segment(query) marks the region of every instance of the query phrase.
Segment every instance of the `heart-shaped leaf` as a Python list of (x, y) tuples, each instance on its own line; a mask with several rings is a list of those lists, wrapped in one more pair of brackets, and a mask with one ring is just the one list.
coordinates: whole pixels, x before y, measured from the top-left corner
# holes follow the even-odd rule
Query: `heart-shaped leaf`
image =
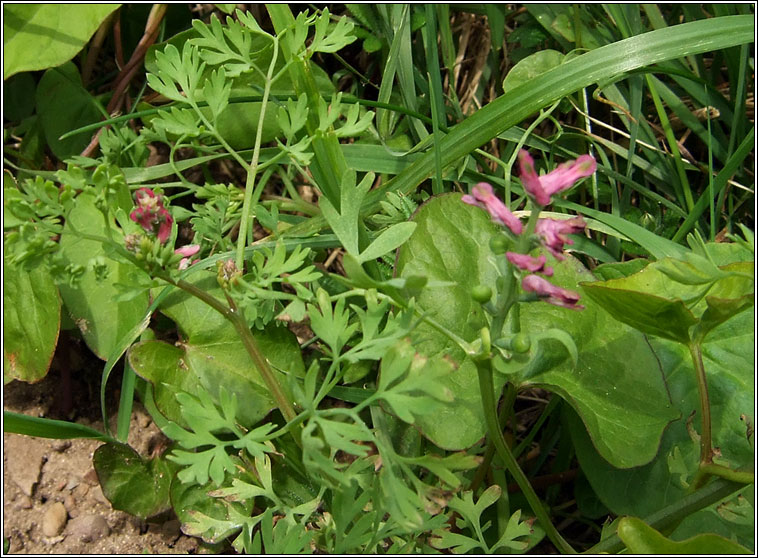
[(45, 267), (39, 267), (29, 272), (22, 270), (5, 260), (4, 265), (3, 296), (3, 333), (4, 383), (16, 379), (28, 382), (35, 382), (43, 378), (49, 369), (58, 338), (61, 313), (61, 303), (57, 288)]
[(161, 457), (148, 460), (142, 458), (135, 450), (124, 444), (107, 443), (97, 449), (93, 457), (93, 462), (104, 494), (115, 508), (143, 518), (151, 517), (170, 508), (169, 491), (177, 466)]
[[(544, 358), (533, 358), (524, 366), (514, 369), (508, 379), (522, 386), (535, 385), (560, 394), (579, 412), (599, 451), (617, 466), (633, 468), (654, 458), (664, 427), (678, 415), (669, 400), (659, 366), (648, 344), (640, 333), (616, 321), (590, 300), (585, 300), (586, 309), (580, 312), (557, 307), (541, 302), (521, 305), (522, 331), (536, 335), (558, 328), (572, 336), (577, 348), (577, 366), (573, 366), (566, 348), (555, 340), (544, 340), (532, 344), (532, 351), (544, 350)], [(495, 290), (498, 273), (494, 254), (489, 250), (489, 239), (499, 232), (484, 211), (462, 203), (458, 194), (438, 196), (421, 207), (413, 219), (419, 226), (399, 252), (397, 270), (401, 276), (421, 275), (433, 280), (453, 282), (452, 286), (425, 289), (417, 299), (418, 307), (466, 342), (473, 342), (487, 322), (481, 306), (471, 298), (470, 290), (473, 285), (485, 285)], [(485, 431), (475, 367), (460, 348), (434, 328), (422, 324), (413, 333), (414, 346), (429, 357), (447, 355), (460, 365), (458, 370), (443, 380), (456, 397), (452, 403), (435, 402), (438, 408), (433, 421), (418, 421), (421, 431), (437, 444), (450, 449), (460, 449), (477, 441)], [(551, 281), (560, 287), (575, 289), (578, 282), (594, 278), (576, 259), (568, 258), (564, 263), (554, 263), (555, 274)], [(502, 384), (504, 375), (496, 374), (497, 381)]]
[[(236, 393), (240, 404), (237, 417), (245, 426), (255, 424), (276, 405), (233, 326), (223, 316), (200, 300), (182, 292), (173, 292), (165, 300), (160, 310), (175, 321), (186, 339), (175, 346), (161, 341), (143, 341), (133, 346), (128, 353), (129, 362), (137, 374), (154, 384), (155, 403), (169, 420), (183, 424), (178, 403), (173, 395), (177, 390), (196, 395), (200, 389), (209, 392), (215, 401), (219, 402), (221, 388)], [(272, 325), (254, 334), (261, 350), (271, 364), (282, 385), (287, 385), (285, 374), (304, 375), (304, 366), (298, 344), (293, 334), (284, 327)], [(186, 279), (212, 295), (220, 297), (221, 291), (214, 274), (200, 269)]]
[[(59, 286), (62, 299), (71, 316), (79, 328), (85, 341), (92, 351), (102, 359), (107, 359), (122, 338), (143, 319), (149, 304), (148, 292), (139, 293), (128, 301), (116, 302), (123, 293), (115, 284), (136, 285), (148, 283), (150, 279), (144, 271), (131, 264), (118, 262), (107, 258), (103, 245), (99, 242), (81, 238), (72, 231), (72, 224), (76, 231), (102, 237), (106, 236), (106, 224), (104, 216), (96, 207), (93, 194), (85, 193), (79, 196), (77, 203), (68, 216), (60, 241), (61, 251), (67, 263), (88, 267), (75, 287), (65, 284)], [(99, 281), (94, 271), (89, 266), (90, 260), (102, 256), (107, 276), (105, 280)], [(113, 225), (112, 232), (117, 239), (120, 232)]]

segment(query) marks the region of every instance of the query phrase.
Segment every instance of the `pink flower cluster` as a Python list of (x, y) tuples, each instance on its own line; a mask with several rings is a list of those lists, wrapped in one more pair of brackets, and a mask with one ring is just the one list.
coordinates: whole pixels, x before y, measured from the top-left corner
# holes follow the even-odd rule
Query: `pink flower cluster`
[(161, 196), (156, 195), (152, 189), (143, 187), (138, 189), (135, 193), (135, 199), (137, 207), (131, 212), (130, 217), (133, 221), (139, 223), (146, 232), (154, 233), (159, 242), (162, 244), (167, 240), (170, 235), (173, 219), (170, 213), (165, 209)]
[(187, 245), (182, 247), (175, 250), (175, 253), (183, 256), (177, 268), (180, 270), (188, 269), (189, 265), (196, 263), (198, 260), (191, 261), (192, 256), (196, 255), (200, 249), (200, 245)]
[[(565, 163), (549, 173), (542, 176), (537, 175), (532, 157), (525, 150), (521, 150), (518, 156), (523, 184), (526, 191), (539, 207), (549, 204), (552, 195), (569, 189), (579, 179), (590, 175), (596, 170), (596, 161), (589, 155), (582, 155), (577, 160)], [(580, 310), (583, 306), (578, 305), (579, 297), (578, 293), (557, 287), (534, 273), (540, 273), (548, 277), (553, 275), (553, 268), (545, 265), (547, 260), (544, 255), (535, 258), (527, 254), (507, 252), (506, 256), (511, 264), (530, 274), (522, 279), (522, 288), (528, 292), (533, 292), (542, 297), (549, 303), (559, 306)], [(523, 230), (522, 222), (494, 194), (491, 185), (484, 183), (480, 183), (472, 188), (471, 195), (463, 195), (462, 202), (487, 210), (494, 222), (506, 227), (515, 235), (520, 235)], [(564, 245), (573, 245), (573, 241), (565, 235), (581, 232), (586, 225), (580, 216), (565, 220), (545, 219), (538, 219), (534, 231), (540, 238), (542, 243), (556, 259), (563, 260)]]

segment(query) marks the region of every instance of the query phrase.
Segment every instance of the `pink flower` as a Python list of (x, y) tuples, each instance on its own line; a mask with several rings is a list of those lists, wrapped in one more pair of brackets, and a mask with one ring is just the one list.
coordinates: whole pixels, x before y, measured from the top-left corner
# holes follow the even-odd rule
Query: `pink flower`
[[(190, 258), (196, 254), (197, 254), (200, 249), (200, 245), (187, 245), (182, 247), (175, 250), (175, 253), (184, 256), (181, 260), (178, 267), (179, 270), (183, 270), (190, 266)], [(196, 260), (191, 263), (195, 263), (199, 260)]]
[[(130, 213), (130, 218), (141, 225), (146, 232), (155, 233), (158, 240), (161, 244), (167, 240), (170, 234), (173, 220), (170, 214), (163, 205), (162, 198), (156, 195), (152, 189), (143, 187), (137, 190), (135, 194), (135, 199), (138, 206)], [(154, 231), (158, 225), (158, 232)]]
[(527, 151), (522, 149), (518, 156), (521, 173), (520, 177), (525, 189), (540, 206), (547, 206), (550, 202), (550, 197), (555, 194), (571, 188), (576, 181), (594, 173), (596, 168), (596, 161), (591, 155), (583, 155), (575, 160), (561, 164), (556, 169), (542, 176), (538, 176), (534, 167), (534, 161)]
[(525, 271), (542, 273), (547, 276), (552, 276), (553, 272), (552, 267), (545, 267), (546, 258), (543, 254), (537, 258), (533, 258), (527, 254), (520, 254), (512, 252), (506, 252), (507, 259), (514, 265)]
[(578, 293), (557, 287), (543, 278), (536, 275), (527, 275), (522, 281), (522, 287), (524, 291), (535, 292), (539, 297), (544, 297), (546, 302), (558, 306), (576, 310), (581, 310), (585, 308), (577, 303), (581, 297)]
[(488, 183), (480, 182), (472, 188), (472, 194), (463, 196), (462, 201), (467, 204), (476, 206), (485, 209), (491, 216), (494, 221), (501, 225), (508, 227), (514, 234), (519, 235), (522, 231), (522, 224), (518, 218), (494, 195), (492, 187)]
[(542, 239), (543, 244), (553, 255), (556, 259), (561, 260), (565, 259), (562, 253), (565, 245), (570, 245), (574, 242), (565, 235), (578, 233), (582, 231), (586, 225), (581, 216), (565, 220), (545, 219), (539, 219), (534, 230)]

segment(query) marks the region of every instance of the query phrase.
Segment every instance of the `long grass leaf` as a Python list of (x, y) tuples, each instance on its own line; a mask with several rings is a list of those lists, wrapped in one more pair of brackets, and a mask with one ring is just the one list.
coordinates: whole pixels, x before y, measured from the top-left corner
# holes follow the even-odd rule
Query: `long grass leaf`
[[(636, 36), (593, 50), (540, 75), (496, 99), (453, 128), (440, 142), (444, 166), (450, 165), (536, 112), (563, 97), (580, 89), (642, 67), (690, 54), (710, 51), (752, 42), (754, 24), (752, 16), (728, 16), (678, 25)], [(387, 191), (397, 191), (409, 194), (434, 171), (434, 153), (428, 153), (397, 176), (369, 194), (363, 208), (366, 213), (375, 210)], [(293, 236), (310, 236), (326, 225), (322, 218), (313, 218), (307, 222), (290, 228), (285, 234)]]

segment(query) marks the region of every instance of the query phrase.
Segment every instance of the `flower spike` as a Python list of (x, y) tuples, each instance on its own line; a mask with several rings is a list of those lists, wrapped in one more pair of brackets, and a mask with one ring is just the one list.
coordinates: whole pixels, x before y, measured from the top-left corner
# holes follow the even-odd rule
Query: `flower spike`
[(550, 203), (551, 196), (571, 188), (577, 180), (593, 174), (596, 169), (596, 160), (590, 155), (582, 155), (576, 160), (564, 163), (545, 175), (538, 176), (534, 166), (534, 161), (528, 152), (522, 149), (518, 155), (522, 182), (526, 191), (534, 200), (537, 204), (544, 207)]
[(523, 227), (520, 221), (494, 194), (491, 185), (481, 182), (476, 185), (472, 188), (471, 195), (464, 195), (461, 200), (467, 204), (476, 206), (486, 210), (495, 222), (508, 228), (516, 235), (521, 234)]

